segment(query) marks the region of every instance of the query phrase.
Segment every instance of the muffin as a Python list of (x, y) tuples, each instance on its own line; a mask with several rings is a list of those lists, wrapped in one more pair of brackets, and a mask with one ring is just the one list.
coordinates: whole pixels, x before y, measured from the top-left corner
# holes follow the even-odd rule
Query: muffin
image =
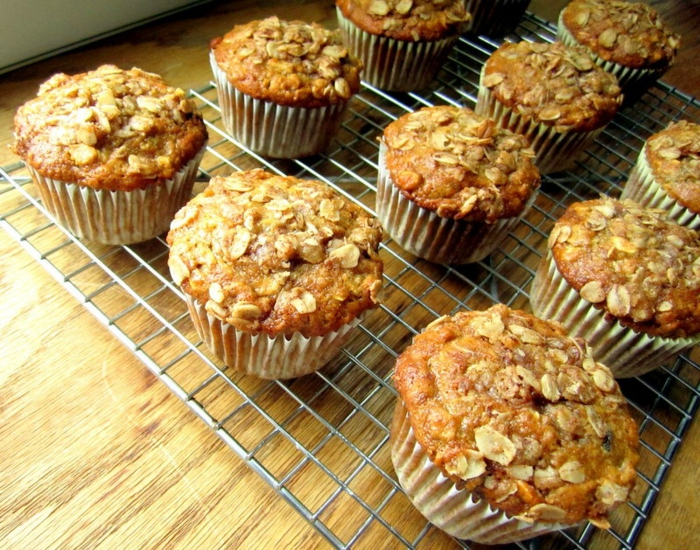
[(635, 466), (639, 460), (637, 426), (627, 410), (626, 402), (609, 370), (591, 357), (591, 349), (583, 340), (569, 337), (562, 326), (498, 304), (485, 311), (460, 312), (451, 317), (442, 317), (427, 327), (398, 358), (393, 376), (399, 396), (391, 429), (392, 457), (398, 480), (417, 509), (435, 525), (455, 537), (487, 544), (501, 544), (522, 540), (588, 520), (600, 528), (609, 528), (608, 513), (627, 500), (636, 478)]
[(318, 24), (299, 21), (283, 21), (274, 16), (236, 26), (222, 37), (214, 39), (210, 44), (210, 61), (217, 87), (223, 122), (226, 131), (246, 147), (258, 154), (278, 158), (299, 158), (323, 152), (337, 133), (350, 99), (360, 88), (361, 61), (351, 55), (341, 39), (339, 31), (328, 31)]
[(568, 45), (581, 45), (590, 53), (597, 64), (616, 76), (626, 96), (632, 94), (636, 97), (650, 84), (654, 82), (673, 65), (680, 43), (680, 37), (665, 25), (654, 8), (644, 3), (635, 3), (616, 0), (573, 0), (560, 12), (557, 34), (558, 39)]
[(597, 66), (582, 48), (566, 46), (560, 43), (532, 43), (524, 41), (517, 43), (504, 43), (488, 59), (482, 68), (476, 108), (477, 113), (494, 118), (500, 126), (525, 135), (530, 141), (536, 155), (535, 163), (543, 174), (572, 168), (583, 150), (588, 147), (618, 111), (622, 98), (615, 77)]
[(647, 207), (664, 209), (669, 213), (669, 217), (679, 223), (700, 231), (700, 125), (684, 121), (671, 124), (665, 129), (651, 136), (645, 143), (622, 191), (621, 198), (629, 198)]
[(501, 37), (515, 30), (522, 18), (531, 0), (466, 0), (466, 10), (473, 16), (469, 32), (474, 35), (485, 35), (491, 37)]
[(533, 163), (534, 154), (523, 136), (498, 128), (493, 120), (477, 115), (469, 109), (450, 106), (425, 107), (404, 115), (387, 126), (380, 141), (376, 204), (377, 214), (387, 232), (404, 249), (417, 256), (434, 262), (460, 264), (480, 261), (499, 246), (530, 205), (540, 184), (540, 175)]
[(386, 91), (415, 91), (427, 87), (435, 78), (444, 61), (461, 34), (466, 31), (470, 17), (462, 0), (336, 0), (338, 25), (351, 51), (365, 63), (363, 79), (371, 85)]
[(381, 227), (376, 219), (323, 183), (271, 174), (259, 169), (223, 177), (214, 177), (204, 191), (192, 199), (176, 215), (166, 239), (170, 247), (168, 265), (174, 282), (181, 287), (197, 332), (215, 355), (231, 368), (263, 378), (274, 379), (297, 377), (319, 369), (338, 352), (364, 314), (378, 304), (378, 293), (382, 285), (382, 263), (377, 252), (381, 237)]
[(700, 240), (697, 232), (669, 220), (663, 211), (644, 208), (633, 202), (602, 198), (572, 204), (555, 224), (549, 238), (546, 256), (542, 259), (532, 283), (530, 297), (533, 312), (540, 317), (553, 319), (564, 324), (571, 334), (586, 339), (593, 347), (596, 360), (605, 363), (617, 378), (640, 375), (674, 359), (680, 352), (700, 343)]
[(205, 125), (194, 104), (181, 89), (168, 86), (159, 76), (135, 68), (123, 70), (113, 65), (103, 65), (93, 71), (73, 75), (57, 74), (41, 85), (37, 97), (20, 106), (14, 118), (15, 141), (12, 149), (26, 164), (38, 189), (43, 205), (58, 223), (80, 238), (107, 244), (127, 244), (147, 240), (166, 231), (174, 215), (189, 199), (207, 138)]

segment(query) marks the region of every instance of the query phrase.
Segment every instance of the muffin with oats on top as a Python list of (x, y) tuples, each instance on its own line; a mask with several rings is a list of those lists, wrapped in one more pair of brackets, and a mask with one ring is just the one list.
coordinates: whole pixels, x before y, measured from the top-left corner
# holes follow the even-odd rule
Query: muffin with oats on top
[(416, 91), (427, 87), (435, 78), (440, 68), (462, 33), (466, 31), (470, 17), (462, 0), (336, 0), (338, 24), (345, 40), (352, 52), (365, 63), (363, 78), (370, 84), (385, 91)]
[(378, 220), (322, 182), (275, 175), (259, 169), (211, 179), (207, 188), (182, 208), (173, 221), (167, 239), (170, 248), (168, 264), (174, 282), (182, 288), (197, 332), (216, 356), (233, 369), (267, 379), (294, 378), (317, 370), (337, 354), (365, 313), (377, 306), (382, 282), (382, 263), (377, 251), (382, 235)]
[(534, 43), (522, 41), (518, 43), (503, 43), (486, 61), (482, 69), (475, 112), (496, 119), (499, 126), (524, 135), (528, 138), (536, 154), (535, 163), (543, 174), (569, 169), (575, 166), (575, 161), (617, 113), (622, 101), (622, 97), (616, 78), (596, 65), (584, 48), (566, 46), (561, 43)]
[(398, 480), (417, 509), (431, 522), (454, 537), (486, 544), (502, 544), (523, 540), (587, 520), (602, 528), (609, 528), (609, 512), (628, 500), (636, 478), (635, 467), (639, 459), (637, 428), (618, 385), (607, 368), (594, 360), (587, 342), (569, 336), (562, 326), (498, 304), (484, 311), (465, 311), (442, 317), (430, 324), (397, 359), (393, 377), (399, 396), (391, 429), (391, 453)]
[(700, 343), (700, 239), (697, 232), (670, 220), (664, 211), (643, 207), (630, 200), (620, 201), (604, 196), (599, 199), (573, 203), (557, 221), (549, 237), (546, 256), (542, 258), (531, 286), (530, 301), (535, 315), (561, 322), (571, 334), (585, 339), (593, 346), (595, 359), (602, 362), (619, 378), (641, 375), (675, 359), (679, 353)]
[(680, 43), (680, 36), (672, 31), (662, 20), (654, 8), (642, 2), (629, 2), (618, 0), (573, 0), (560, 12), (557, 35), (558, 39), (568, 45), (578, 45), (586, 48), (598, 65), (616, 76), (625, 96), (638, 97), (652, 83), (657, 80), (673, 65)]
[(189, 198), (207, 139), (207, 131), (193, 101), (181, 89), (168, 86), (160, 76), (135, 68), (123, 70), (113, 65), (102, 65), (95, 70), (73, 75), (57, 74), (41, 85), (38, 96), (18, 108), (14, 122), (15, 135), (14, 150), (25, 162), (39, 191), (43, 204), (56, 221), (80, 238), (107, 244), (128, 244), (150, 239), (165, 231), (176, 212)]
[(236, 26), (222, 37), (215, 38), (210, 44), (210, 63), (215, 78), (224, 127), (231, 135), (255, 153), (276, 158), (295, 158), (308, 156), (325, 151), (338, 131), (350, 99), (359, 91), (362, 62), (351, 54), (341, 38), (339, 31), (330, 31), (318, 24), (299, 21), (284, 21), (274, 16)]
[(498, 128), (493, 120), (477, 115), (471, 109), (451, 106), (425, 107), (400, 117), (385, 128), (380, 144), (376, 205), (377, 214), (385, 229), (400, 246), (411, 253), (434, 262), (460, 264), (479, 261), (499, 247), (533, 201), (540, 182), (540, 174), (533, 162), (534, 154), (523, 136)]
[(622, 191), (621, 199), (629, 198), (647, 207), (667, 210), (670, 218), (681, 224), (700, 231), (700, 125), (682, 120), (670, 124), (664, 129), (647, 139)]

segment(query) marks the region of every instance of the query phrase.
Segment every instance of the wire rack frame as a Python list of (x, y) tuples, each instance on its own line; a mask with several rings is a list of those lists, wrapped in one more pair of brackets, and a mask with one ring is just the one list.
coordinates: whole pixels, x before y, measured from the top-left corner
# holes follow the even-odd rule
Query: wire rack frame
[[(700, 102), (660, 82), (631, 107), (622, 110), (573, 171), (545, 178), (534, 207), (502, 247), (483, 262), (458, 268), (431, 264), (406, 254), (389, 240), (384, 242), (380, 253), (385, 263), (385, 292), (382, 305), (365, 319), (341, 354), (317, 373), (292, 381), (266, 381), (231, 373), (212, 357), (193, 329), (180, 289), (171, 282), (167, 267), (168, 248), (162, 237), (133, 246), (113, 247), (80, 241), (56, 224), (43, 208), (22, 163), (0, 169), (0, 225), (92, 313), (241, 458), (333, 546), (342, 548), (392, 544), (419, 549), (440, 543), (468, 548), (468, 542), (449, 539), (414, 510), (393, 476), (389, 453), (390, 423), (396, 396), (390, 377), (395, 359), (415, 334), (436, 317), (465, 309), (482, 309), (498, 302), (528, 310), (528, 289), (552, 224), (572, 201), (619, 192), (644, 140), (674, 119), (700, 120)], [(388, 123), (404, 113), (434, 103), (474, 106), (480, 66), (499, 44), (484, 37), (460, 40), (433, 86), (422, 94), (386, 94), (366, 84), (355, 99), (339, 136), (327, 154), (295, 161), (269, 161), (250, 152), (223, 132), (214, 84), (192, 92), (206, 118), (211, 141), (200, 170), (196, 192), (214, 175), (258, 167), (281, 173), (322, 180), (367, 210), (373, 212), (377, 164), (377, 138)], [(645, 376), (620, 382), (640, 427), (642, 457), (638, 470), (639, 481), (629, 504), (614, 512), (611, 530), (602, 531), (587, 524), (516, 546), (523, 548), (583, 548), (608, 547), (633, 548), (649, 515), (674, 456), (697, 409), (700, 392), (698, 349)], [(517, 32), (522, 39), (553, 41), (555, 27), (527, 13)]]

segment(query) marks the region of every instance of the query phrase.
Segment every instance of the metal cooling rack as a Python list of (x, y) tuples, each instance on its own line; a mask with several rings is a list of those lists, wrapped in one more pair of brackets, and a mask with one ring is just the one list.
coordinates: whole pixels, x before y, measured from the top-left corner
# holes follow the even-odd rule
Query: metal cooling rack
[[(360, 547), (379, 545), (423, 547), (450, 541), (414, 510), (395, 480), (389, 454), (389, 427), (396, 395), (390, 379), (395, 358), (424, 326), (438, 316), (464, 309), (483, 309), (497, 302), (528, 310), (528, 288), (553, 222), (570, 202), (603, 194), (617, 195), (645, 138), (677, 119), (699, 120), (700, 103), (660, 82), (632, 107), (622, 110), (574, 171), (545, 178), (533, 209), (498, 252), (478, 264), (455, 268), (432, 264), (407, 255), (389, 240), (382, 245), (386, 290), (382, 306), (366, 318), (342, 353), (318, 373), (293, 381), (265, 381), (228, 372), (209, 353), (193, 329), (179, 289), (172, 284), (167, 269), (168, 248), (162, 237), (134, 246), (114, 247), (82, 242), (70, 236), (47, 216), (21, 163), (0, 169), (0, 224), (77, 299), (109, 328), (155, 375), (335, 547)], [(498, 45), (488, 39), (461, 39), (432, 89), (422, 94), (389, 95), (367, 86), (353, 101), (351, 112), (329, 154), (302, 160), (269, 162), (247, 151), (223, 132), (213, 84), (192, 92), (207, 120), (211, 139), (195, 192), (213, 175), (260, 167), (280, 173), (323, 180), (371, 212), (374, 204), (378, 137), (387, 124), (405, 112), (427, 105), (448, 103), (474, 107), (480, 66)], [(697, 409), (700, 383), (697, 349), (674, 364), (639, 378), (621, 382), (640, 427), (642, 459), (638, 468), (639, 482), (630, 503), (615, 512), (609, 532), (586, 525), (526, 543), (533, 547), (576, 548), (635, 547), (679, 444)], [(528, 40), (553, 40), (555, 31), (551, 24), (527, 14), (517, 32)], [(461, 540), (453, 545), (467, 547)]]

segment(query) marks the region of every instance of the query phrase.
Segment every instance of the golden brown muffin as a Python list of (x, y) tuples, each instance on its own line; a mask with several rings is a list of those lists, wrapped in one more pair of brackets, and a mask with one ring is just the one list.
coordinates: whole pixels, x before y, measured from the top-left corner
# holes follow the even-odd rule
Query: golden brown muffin
[(542, 173), (571, 168), (578, 155), (587, 147), (618, 111), (622, 98), (616, 78), (596, 65), (588, 53), (581, 47), (568, 47), (561, 43), (532, 43), (523, 41), (518, 43), (504, 43), (489, 57), (482, 70), (476, 112), (495, 119), (500, 126), (526, 135), (536, 153), (536, 164)]
[[(431, 260), (459, 263), (481, 259), (497, 246), (507, 234), (509, 228), (525, 211), (540, 184), (540, 175), (533, 163), (534, 154), (523, 136), (498, 128), (493, 120), (477, 115), (470, 109), (451, 106), (426, 107), (404, 115), (387, 126), (381, 139), (377, 203), (377, 212), (386, 229), (398, 243), (413, 253)], [(416, 223), (416, 210), (422, 209), (431, 219)], [(451, 237), (441, 232), (452, 221), (452, 225)], [(432, 250), (437, 246), (448, 255)]]
[(651, 136), (646, 142), (623, 190), (621, 198), (630, 198), (647, 207), (662, 208), (668, 211), (671, 219), (695, 229), (700, 229), (700, 125), (685, 121), (672, 123), (665, 129)]
[(561, 11), (559, 23), (575, 40), (579, 44), (584, 46), (602, 61), (615, 63), (625, 67), (637, 69), (668, 69), (673, 63), (680, 44), (680, 37), (676, 34), (663, 22), (654, 8), (642, 2), (628, 2), (616, 0), (573, 0)]
[(697, 232), (667, 219), (663, 211), (644, 208), (632, 201), (620, 201), (602, 197), (598, 199), (572, 204), (554, 226), (548, 242), (548, 255), (541, 263), (532, 286), (531, 300), (535, 314), (562, 321), (572, 333), (587, 339), (616, 376), (629, 376), (650, 370), (700, 340), (700, 242)]
[(210, 47), (217, 65), (238, 90), (254, 98), (273, 102), (280, 105), (311, 108), (343, 102), (359, 91), (362, 63), (350, 53), (342, 41), (338, 31), (329, 31), (318, 24), (299, 21), (283, 21), (275, 16), (236, 26), (222, 37), (212, 40)]
[(382, 284), (382, 263), (377, 253), (382, 231), (376, 219), (323, 183), (274, 175), (258, 169), (225, 177), (214, 177), (206, 189), (190, 201), (173, 220), (167, 239), (171, 246), (169, 264), (173, 280), (190, 296), (202, 303), (211, 314), (240, 330), (269, 335), (301, 333), (306, 337), (322, 335), (336, 330), (377, 305), (377, 295)]
[(24, 161), (46, 177), (97, 189), (126, 191), (144, 188), (170, 178), (200, 152), (208, 137), (203, 121), (194, 104), (181, 89), (168, 86), (159, 76), (135, 68), (124, 70), (112, 65), (103, 65), (95, 70), (74, 75), (56, 74), (40, 86), (38, 96), (19, 107), (15, 117), (15, 151)]
[(465, 11), (464, 2), (457, 0), (336, 0), (336, 5), (345, 17), (362, 30), (371, 34), (385, 36), (402, 41), (433, 41), (464, 32), (466, 23), (471, 16)]
[(412, 91), (424, 88), (432, 82), (450, 51), (461, 34), (466, 31), (470, 16), (465, 10), (463, 2), (458, 0), (336, 0), (338, 24), (345, 40), (354, 54), (365, 62), (363, 78), (370, 84), (384, 90), (395, 91)]
[[(609, 527), (608, 513), (627, 499), (634, 484), (638, 452), (637, 426), (627, 410), (626, 402), (608, 368), (594, 360), (587, 342), (569, 336), (560, 324), (544, 320), (499, 304), (485, 311), (460, 312), (450, 317), (442, 317), (427, 327), (397, 359), (394, 380), (412, 432), (429, 461), (463, 494), (465, 503), (474, 495), (476, 502), (459, 506), (484, 506), (480, 498), (493, 508), (490, 513), (467, 520), (454, 535), (470, 537), (471, 532), (481, 532), (482, 523), (502, 523), (502, 527), (487, 534), (487, 543), (533, 536), (527, 524), (559, 524), (556, 528), (588, 520), (603, 528)], [(445, 510), (435, 509), (437, 522), (460, 511), (458, 506)], [(411, 464), (405, 464), (398, 477), (411, 479)], [(401, 445), (394, 445), (393, 459), (400, 463)], [(522, 520), (522, 533), (511, 524)]]

